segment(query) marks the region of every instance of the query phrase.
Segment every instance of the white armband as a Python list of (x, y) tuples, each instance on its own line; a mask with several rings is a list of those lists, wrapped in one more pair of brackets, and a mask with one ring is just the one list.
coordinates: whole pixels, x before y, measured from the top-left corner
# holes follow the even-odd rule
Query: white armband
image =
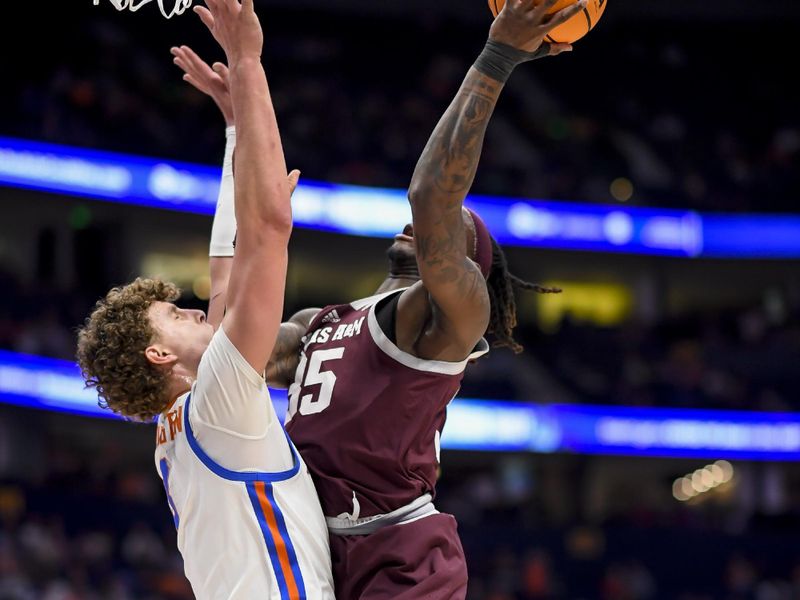
[(226, 128), (226, 143), (219, 194), (212, 226), (209, 255), (213, 257), (230, 257), (234, 255), (234, 248), (233, 244), (236, 233), (236, 224), (234, 202), (233, 156), (236, 140), (235, 126)]

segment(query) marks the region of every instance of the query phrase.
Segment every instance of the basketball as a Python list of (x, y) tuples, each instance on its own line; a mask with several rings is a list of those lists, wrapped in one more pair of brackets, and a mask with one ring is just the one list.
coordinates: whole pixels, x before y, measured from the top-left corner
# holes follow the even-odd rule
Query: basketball
[[(605, 9), (606, 0), (590, 0), (582, 11), (551, 31), (544, 39), (552, 43), (573, 43), (587, 34), (599, 21)], [(505, 4), (505, 0), (488, 0), (488, 4), (492, 14), (496, 17)], [(554, 13), (574, 3), (577, 0), (559, 0), (548, 12)], [(532, 1), (539, 4), (537, 0)]]

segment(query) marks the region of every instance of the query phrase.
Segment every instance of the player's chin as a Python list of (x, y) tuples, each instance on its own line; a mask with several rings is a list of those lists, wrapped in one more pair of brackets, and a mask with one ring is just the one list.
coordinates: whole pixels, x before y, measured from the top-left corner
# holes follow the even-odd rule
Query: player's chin
[(396, 241), (387, 249), (387, 255), (392, 262), (412, 260), (416, 260), (415, 249), (412, 243), (404, 241)]

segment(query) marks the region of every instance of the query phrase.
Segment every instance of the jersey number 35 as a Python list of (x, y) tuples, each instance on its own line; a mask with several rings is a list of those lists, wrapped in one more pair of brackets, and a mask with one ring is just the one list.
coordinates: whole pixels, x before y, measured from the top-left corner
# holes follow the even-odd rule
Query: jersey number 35
[[(325, 362), (342, 359), (345, 347), (314, 350), (310, 355), (303, 354), (297, 368), (294, 382), (289, 389), (289, 402), (286, 420), (290, 420), (298, 411), (302, 415), (310, 415), (319, 413), (325, 410), (330, 404), (337, 376), (330, 370), (323, 369)], [(316, 400), (311, 392), (300, 396), (302, 390), (315, 385), (320, 385)]]

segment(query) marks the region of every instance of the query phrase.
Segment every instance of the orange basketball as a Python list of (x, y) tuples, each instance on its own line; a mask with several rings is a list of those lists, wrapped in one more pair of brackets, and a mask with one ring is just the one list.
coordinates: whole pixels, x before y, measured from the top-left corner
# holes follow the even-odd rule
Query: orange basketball
[[(605, 10), (606, 0), (589, 0), (585, 8), (564, 23), (554, 29), (545, 37), (546, 41), (553, 43), (573, 43), (588, 33), (597, 23)], [(505, 4), (505, 0), (488, 0), (488, 4), (492, 14), (496, 17)], [(548, 13), (554, 13), (576, 2), (578, 0), (558, 0)], [(541, 0), (531, 0), (538, 5)]]

